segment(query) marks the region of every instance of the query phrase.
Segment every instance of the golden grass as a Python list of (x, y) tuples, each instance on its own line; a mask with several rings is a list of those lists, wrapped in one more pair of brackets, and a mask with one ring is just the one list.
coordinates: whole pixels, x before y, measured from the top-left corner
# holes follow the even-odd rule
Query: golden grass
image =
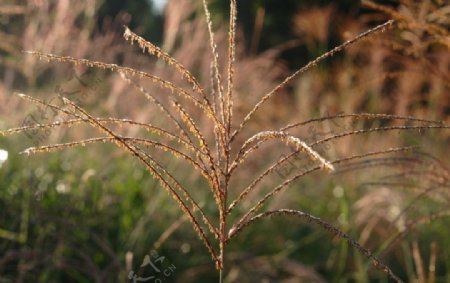
[[(211, 93), (207, 93), (194, 75), (177, 60), (161, 49), (125, 27), (124, 37), (129, 43), (137, 42), (141, 50), (157, 57), (170, 66), (190, 84), (190, 90), (152, 74), (131, 68), (103, 62), (45, 53), (38, 51), (27, 51), (31, 55), (45, 60), (110, 70), (120, 74), (122, 78), (136, 90), (144, 95), (151, 104), (155, 104), (166, 121), (177, 129), (175, 134), (163, 127), (127, 119), (105, 118), (95, 117), (80, 106), (62, 96), (63, 107), (24, 95), (18, 96), (33, 103), (44, 105), (67, 115), (70, 119), (47, 124), (15, 128), (0, 132), (5, 135), (20, 133), (33, 129), (40, 130), (58, 127), (69, 127), (86, 124), (97, 130), (102, 136), (64, 143), (28, 148), (23, 153), (37, 153), (107, 142), (112, 143), (123, 149), (139, 161), (174, 199), (207, 249), (218, 270), (225, 270), (226, 247), (235, 236), (256, 221), (274, 215), (296, 216), (318, 225), (334, 235), (344, 239), (372, 262), (373, 266), (381, 270), (397, 282), (402, 282), (391, 269), (354, 239), (333, 225), (311, 214), (298, 210), (279, 209), (257, 213), (278, 193), (302, 177), (318, 171), (331, 172), (343, 165), (356, 160), (365, 160), (374, 156), (410, 151), (411, 147), (389, 148), (346, 157), (331, 161), (314, 149), (319, 145), (345, 137), (380, 132), (405, 130), (446, 129), (450, 127), (442, 122), (399, 115), (361, 113), (336, 115), (289, 124), (278, 130), (264, 129), (238, 144), (236, 137), (246, 133), (245, 128), (263, 104), (294, 80), (324, 60), (364, 39), (393, 26), (395, 21), (390, 20), (364, 32), (320, 56), (289, 76), (259, 99), (241, 121), (234, 121), (233, 112), (235, 108), (233, 102), (238, 95), (234, 93), (236, 50), (236, 25), (237, 9), (235, 0), (230, 0), (230, 15), (228, 39), (227, 74), (225, 83), (220, 73), (219, 56), (207, 1), (202, 0), (209, 35), (212, 58), (212, 75), (210, 79), (214, 82)], [(215, 217), (204, 210), (192, 196), (192, 188), (188, 188), (158, 160), (141, 146), (149, 146), (183, 160), (207, 182), (219, 215)], [(263, 143), (277, 141), (295, 148), (292, 153), (275, 161), (246, 187), (238, 190), (239, 194), (233, 199), (231, 195), (230, 182), (251, 153), (258, 153)], [(404, 121), (418, 124), (410, 125), (374, 127), (336, 133), (309, 144), (288, 131), (313, 123), (349, 118), (363, 120), (380, 119)], [(288, 160), (302, 151), (313, 162), (313, 166), (286, 178), (272, 190), (257, 200), (249, 200), (254, 204), (235, 222), (230, 222), (230, 215), (258, 184)], [(169, 90), (167, 98), (171, 103), (167, 106), (135, 81), (131, 77), (150, 80), (164, 90)], [(109, 126), (113, 124), (128, 127), (134, 126), (156, 135), (156, 138), (123, 136)], [(213, 136), (206, 133), (198, 124), (198, 115), (192, 115), (192, 106), (212, 127)]]

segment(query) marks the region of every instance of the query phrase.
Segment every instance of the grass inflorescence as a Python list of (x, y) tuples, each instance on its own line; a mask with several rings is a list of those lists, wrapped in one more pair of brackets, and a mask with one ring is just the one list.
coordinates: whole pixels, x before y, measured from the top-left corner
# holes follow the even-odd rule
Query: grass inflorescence
[[(65, 63), (109, 70), (120, 74), (122, 79), (146, 98), (149, 103), (155, 105), (166, 122), (166, 128), (157, 126), (149, 122), (141, 122), (129, 119), (95, 117), (82, 107), (65, 97), (61, 97), (62, 105), (53, 104), (22, 94), (18, 96), (32, 103), (45, 106), (68, 116), (68, 120), (15, 128), (0, 132), (3, 136), (34, 130), (62, 127), (74, 127), (81, 124), (88, 125), (97, 130), (100, 136), (69, 142), (32, 147), (23, 151), (27, 154), (38, 153), (103, 143), (115, 144), (138, 160), (173, 198), (188, 220), (208, 251), (217, 269), (222, 272), (225, 268), (227, 245), (241, 232), (258, 220), (277, 215), (298, 217), (315, 224), (347, 242), (396, 282), (401, 282), (400, 278), (380, 259), (348, 234), (322, 219), (301, 210), (283, 209), (261, 211), (275, 195), (303, 177), (315, 172), (327, 174), (370, 165), (354, 163), (379, 156), (412, 151), (412, 147), (387, 148), (331, 160), (316, 149), (319, 145), (350, 136), (367, 135), (375, 132), (449, 129), (448, 125), (438, 121), (407, 116), (371, 113), (357, 113), (336, 115), (289, 124), (279, 129), (264, 129), (245, 138), (247, 125), (251, 122), (257, 111), (283, 88), (322, 61), (374, 34), (384, 31), (396, 24), (392, 19), (364, 32), (316, 58), (289, 76), (260, 98), (239, 122), (234, 116), (234, 102), (239, 94), (235, 92), (236, 32), (237, 5), (235, 0), (230, 1), (228, 44), (226, 75), (222, 75), (217, 45), (207, 1), (202, 1), (208, 30), (212, 61), (211, 79), (213, 86), (209, 92), (201, 85), (199, 80), (181, 63), (160, 48), (136, 34), (126, 26), (123, 36), (131, 44), (136, 43), (142, 51), (158, 58), (167, 64), (189, 84), (187, 88), (153, 74), (116, 64), (45, 53), (40, 51), (26, 51), (31, 55), (50, 62)], [(159, 160), (151, 154), (158, 149), (176, 158), (181, 159), (205, 180), (210, 190), (210, 196), (216, 207), (218, 214), (209, 214), (194, 197), (193, 189), (188, 187), (180, 180)], [(309, 144), (291, 132), (311, 124), (338, 119), (399, 121), (410, 123), (403, 125), (370, 127), (334, 133)], [(293, 150), (288, 156), (282, 156), (271, 164), (247, 186), (242, 188), (231, 188), (231, 181), (252, 154), (259, 154), (266, 144), (278, 142)], [(267, 177), (276, 172), (277, 168), (302, 152), (314, 165), (285, 178), (280, 184), (258, 199), (249, 199), (250, 193)], [(165, 103), (138, 83), (138, 79), (148, 80), (169, 92), (166, 98), (170, 103)], [(153, 135), (150, 137), (125, 136), (114, 130), (113, 125), (139, 128)], [(245, 199), (253, 204), (247, 209), (237, 209)], [(202, 119), (206, 119), (209, 127), (202, 127), (198, 113)], [(408, 230), (416, 224), (409, 223)], [(382, 161), (388, 163), (388, 157)]]

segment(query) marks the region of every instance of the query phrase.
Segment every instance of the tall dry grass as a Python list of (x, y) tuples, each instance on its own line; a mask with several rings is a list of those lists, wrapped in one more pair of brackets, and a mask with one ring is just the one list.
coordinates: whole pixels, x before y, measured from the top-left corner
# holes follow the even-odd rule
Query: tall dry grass
[[(257, 221), (274, 216), (294, 216), (312, 223), (345, 241), (370, 260), (373, 266), (379, 269), (396, 282), (403, 282), (387, 265), (355, 239), (332, 224), (305, 211), (290, 209), (268, 209), (269, 202), (295, 182), (304, 177), (316, 172), (327, 175), (331, 172), (349, 170), (371, 161), (376, 157), (407, 153), (413, 151), (414, 147), (406, 146), (373, 148), (363, 153), (350, 152), (343, 156), (332, 158), (321, 146), (349, 137), (368, 136), (371, 132), (383, 135), (388, 132), (439, 129), (449, 129), (448, 124), (434, 120), (403, 115), (368, 113), (338, 114), (299, 122), (294, 120), (274, 129), (270, 123), (258, 123), (265, 115), (265, 106), (275, 99), (289, 85), (324, 60), (362, 41), (373, 37), (397, 24), (391, 20), (360, 33), (312, 61), (260, 95), (250, 93), (247, 101), (240, 96), (239, 85), (244, 89), (247, 81), (251, 81), (254, 74), (261, 76), (255, 85), (264, 85), (264, 72), (252, 72), (257, 60), (245, 59), (251, 61), (248, 71), (238, 77), (238, 57), (236, 20), (237, 16), (236, 0), (230, 0), (230, 18), (227, 37), (220, 32), (216, 34), (206, 0), (201, 2), (206, 21), (192, 25), (190, 38), (200, 38), (206, 33), (209, 37), (209, 63), (198, 66), (198, 62), (186, 62), (195, 68), (191, 70), (177, 58), (195, 59), (190, 48), (179, 49), (186, 55), (173, 56), (125, 27), (124, 38), (145, 53), (154, 56), (167, 65), (163, 70), (159, 64), (150, 72), (120, 65), (39, 51), (27, 51), (31, 58), (39, 58), (47, 61), (108, 70), (118, 75), (114, 84), (123, 85), (128, 84), (145, 98), (158, 114), (151, 115), (152, 122), (126, 118), (98, 117), (66, 97), (60, 96), (57, 103), (51, 103), (23, 94), (17, 96), (31, 103), (52, 109), (65, 117), (62, 121), (10, 129), (0, 133), (6, 135), (53, 128), (74, 128), (80, 125), (89, 125), (98, 132), (98, 136), (72, 141), (28, 148), (23, 153), (28, 154), (58, 150), (102, 143), (112, 143), (124, 150), (140, 162), (173, 198), (191, 224), (220, 272), (220, 281), (226, 265), (226, 248), (236, 236)], [(202, 179), (209, 189), (208, 206), (213, 203), (214, 209), (208, 209), (196, 198), (198, 193), (188, 180), (181, 180), (179, 173), (171, 171), (170, 163), (174, 157)], [(301, 137), (301, 131), (312, 125), (326, 121), (349, 121), (362, 127), (341, 128), (338, 132), (332, 132), (315, 141), (308, 142)], [(302, 169), (283, 176), (279, 184), (262, 194), (254, 194), (270, 176), (274, 176), (283, 165), (299, 156), (309, 162)], [(207, 48), (197, 40), (177, 39), (199, 51)], [(177, 40), (175, 35), (170, 35), (164, 45), (167, 49), (172, 48)], [(388, 121), (381, 125), (371, 124), (365, 128), (365, 122), (374, 120)], [(180, 15), (174, 15), (172, 24), (180, 26)], [(146, 88), (149, 82), (160, 88)], [(227, 43), (225, 47), (218, 45), (224, 38)], [(122, 107), (130, 105), (128, 97)], [(390, 120), (404, 124), (387, 124)], [(209, 86), (203, 86), (201, 81), (208, 81)], [(116, 95), (113, 100), (124, 99)], [(283, 71), (276, 71), (276, 77)], [(284, 150), (279, 145), (286, 146)]]

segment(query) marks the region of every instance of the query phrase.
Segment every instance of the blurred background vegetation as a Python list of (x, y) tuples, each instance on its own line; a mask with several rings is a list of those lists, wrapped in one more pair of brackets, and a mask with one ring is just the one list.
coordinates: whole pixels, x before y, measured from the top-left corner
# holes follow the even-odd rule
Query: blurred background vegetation
[[(134, 159), (109, 145), (30, 156), (18, 154), (28, 146), (49, 144), (84, 136), (88, 130), (53, 129), (48, 132), (23, 134), (12, 137), (0, 137), (0, 149), (9, 152), (0, 169), (0, 282), (127, 282), (130, 271), (167, 282), (218, 282), (217, 273), (206, 252), (172, 200)], [(371, 112), (413, 116), (450, 122), (450, 44), (449, 39), (450, 5), (438, 0), (411, 1), (349, 1), (252, 0), (238, 2), (238, 55), (236, 87), (239, 98), (236, 106), (238, 119), (243, 117), (259, 97), (285, 77), (319, 55), (364, 30), (391, 18), (399, 21), (393, 30), (363, 41), (305, 74), (264, 107), (250, 129), (273, 128), (291, 121), (298, 121), (340, 113)], [(0, 130), (34, 122), (49, 122), (56, 117), (52, 110), (39, 108), (20, 101), (13, 93), (22, 92), (51, 102), (62, 90), (97, 115), (128, 117), (143, 121), (159, 119), (142, 101), (132, 96), (134, 90), (116, 75), (66, 64), (44, 63), (20, 51), (36, 50), (121, 64), (152, 72), (171, 80), (180, 79), (154, 58), (149, 58), (122, 40), (123, 25), (162, 47), (190, 69), (205, 86), (209, 84), (210, 65), (208, 37), (200, 1), (172, 0), (163, 7), (155, 7), (151, 1), (84, 0), (80, 1), (2, 0), (0, 6)], [(402, 235), (380, 256), (407, 282), (450, 282), (450, 236), (448, 215), (450, 200), (450, 173), (447, 169), (450, 140), (449, 130), (404, 133), (393, 132), (348, 139), (325, 149), (328, 155), (409, 144), (417, 145), (442, 161), (401, 166), (399, 172), (415, 168), (398, 183), (390, 166), (366, 164), (332, 176), (313, 176), (303, 179), (280, 196), (271, 205), (295, 208), (299, 207), (335, 224), (375, 252), (380, 252), (395, 235)], [(342, 242), (310, 224), (291, 219), (273, 217), (274, 221), (257, 223), (230, 246), (225, 282), (388, 282), (383, 274), (371, 269), (368, 261)], [(226, 54), (227, 0), (210, 1), (221, 54)], [(341, 130), (351, 124), (324, 123), (299, 134), (314, 141), (336, 128)], [(204, 185), (174, 160), (170, 165), (197, 189), (201, 200)], [(152, 267), (139, 268), (147, 255), (158, 262)], [(265, 160), (252, 160), (249, 166), (263, 165)], [(429, 215), (435, 215), (437, 219), (429, 223)], [(241, 180), (246, 181), (246, 172), (242, 172)], [(434, 172), (439, 172), (439, 177), (429, 177)]]

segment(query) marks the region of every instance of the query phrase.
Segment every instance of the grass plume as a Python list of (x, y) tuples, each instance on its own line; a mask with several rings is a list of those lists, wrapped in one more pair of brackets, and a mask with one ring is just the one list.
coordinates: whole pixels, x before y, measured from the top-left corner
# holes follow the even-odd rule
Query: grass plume
[[(239, 97), (233, 88), (235, 81), (237, 0), (230, 0), (230, 17), (229, 21), (226, 83), (220, 71), (218, 51), (207, 1), (202, 0), (210, 40), (209, 46), (212, 57), (212, 72), (213, 90), (209, 94), (193, 74), (176, 59), (155, 45), (149, 42), (126, 27), (123, 36), (132, 45), (135, 41), (143, 51), (158, 58), (169, 65), (189, 83), (189, 87), (181, 86), (154, 74), (111, 63), (51, 54), (39, 51), (26, 51), (30, 55), (52, 62), (65, 63), (103, 69), (119, 74), (123, 80), (146, 98), (148, 102), (156, 106), (162, 114), (164, 121), (176, 128), (176, 133), (151, 123), (126, 119), (97, 117), (67, 98), (61, 97), (62, 107), (20, 93), (19, 97), (33, 103), (46, 106), (71, 118), (63, 121), (14, 128), (0, 132), (1, 135), (11, 135), (33, 130), (41, 130), (60, 127), (70, 128), (82, 125), (88, 125), (99, 132), (100, 136), (69, 142), (33, 147), (23, 150), (27, 154), (45, 152), (95, 144), (112, 143), (125, 151), (138, 160), (172, 197), (203, 243), (216, 267), (222, 274), (226, 261), (226, 247), (234, 237), (258, 220), (276, 215), (300, 217), (343, 239), (369, 260), (373, 266), (384, 272), (388, 277), (397, 282), (402, 281), (389, 267), (351, 236), (324, 220), (306, 212), (286, 209), (270, 210), (258, 213), (271, 200), (282, 191), (303, 177), (316, 172), (327, 174), (356, 168), (375, 166), (366, 161), (375, 156), (407, 152), (415, 149), (407, 146), (377, 150), (331, 160), (317, 149), (320, 145), (347, 137), (394, 131), (409, 131), (439, 129), (444, 130), (450, 127), (442, 122), (406, 116), (374, 113), (358, 113), (334, 115), (290, 124), (277, 130), (264, 128), (246, 138), (242, 143), (235, 137), (247, 134), (245, 126), (254, 119), (254, 114), (278, 92), (300, 76), (324, 60), (374, 34), (389, 29), (394, 23), (393, 19), (364, 32), (334, 48), (313, 60), (289, 76), (260, 98), (242, 120), (238, 122), (233, 114), (236, 110), (234, 101)], [(193, 188), (188, 188), (168, 168), (152, 155), (157, 149), (172, 157), (181, 159), (207, 183), (218, 214), (211, 215), (194, 199)], [(399, 121), (410, 124), (353, 129), (331, 134), (321, 139), (309, 143), (292, 132), (311, 124), (342, 119)], [(273, 141), (280, 142), (287, 149), (295, 148), (288, 156), (282, 156), (282, 149), (277, 154), (277, 160), (271, 162), (259, 176), (253, 176), (249, 185), (232, 189), (230, 183), (252, 153), (258, 153)], [(250, 193), (267, 177), (299, 153), (305, 154), (314, 164), (283, 179), (280, 183), (267, 193), (255, 199), (250, 199)], [(167, 93), (168, 106), (161, 101), (133, 79), (140, 79), (151, 82)], [(151, 134), (151, 137), (134, 137), (121, 134), (112, 126), (135, 127)], [(238, 207), (245, 199), (253, 204), (249, 209)], [(199, 116), (204, 117), (210, 127), (201, 127)], [(382, 162), (399, 161), (392, 157), (386, 157)], [(233, 216), (239, 216), (238, 220), (233, 222)], [(153, 148), (148, 151), (144, 147)]]

